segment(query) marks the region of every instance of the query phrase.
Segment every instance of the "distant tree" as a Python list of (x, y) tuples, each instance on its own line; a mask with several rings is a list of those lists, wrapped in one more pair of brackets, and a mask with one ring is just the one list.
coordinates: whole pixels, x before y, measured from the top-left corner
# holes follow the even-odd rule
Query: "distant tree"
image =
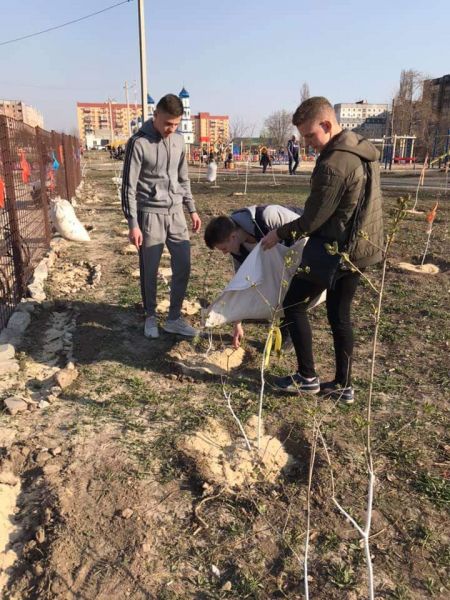
[(309, 86), (307, 82), (304, 82), (301, 87), (300, 92), (300, 101), (301, 103), (310, 98), (310, 93)]
[(415, 135), (417, 138), (417, 147), (423, 153), (430, 151), (431, 139), (430, 133), (432, 129), (433, 117), (431, 98), (429, 89), (424, 83), (429, 77), (418, 71), (411, 69), (401, 71), (399, 88), (394, 98), (391, 119), (391, 132), (400, 135)]
[(234, 117), (230, 122), (229, 130), (229, 134), (230, 140), (238, 138), (252, 137), (254, 129), (254, 124), (246, 123), (242, 117)]
[(286, 144), (288, 137), (293, 134), (292, 113), (286, 110), (280, 110), (273, 113), (265, 120), (264, 125), (265, 132), (267, 136), (275, 146), (282, 147)]

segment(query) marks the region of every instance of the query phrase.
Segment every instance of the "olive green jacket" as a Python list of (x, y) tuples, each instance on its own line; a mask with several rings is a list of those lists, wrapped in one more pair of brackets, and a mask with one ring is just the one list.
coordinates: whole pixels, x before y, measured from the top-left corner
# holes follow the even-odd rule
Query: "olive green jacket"
[(365, 199), (356, 224), (356, 230), (365, 234), (358, 235), (347, 250), (353, 263), (360, 268), (375, 264), (383, 258), (381, 249), (384, 245), (381, 196), (378, 151), (370, 142), (361, 136), (350, 131), (342, 131), (331, 139), (321, 152), (311, 177), (311, 192), (305, 203), (304, 212), (300, 218), (277, 229), (277, 233), (280, 239), (285, 240), (292, 236), (297, 237), (307, 235), (323, 237), (330, 242), (337, 241), (341, 250), (345, 249), (352, 226), (352, 217), (365, 184), (363, 161), (367, 164), (367, 172), (368, 178)]

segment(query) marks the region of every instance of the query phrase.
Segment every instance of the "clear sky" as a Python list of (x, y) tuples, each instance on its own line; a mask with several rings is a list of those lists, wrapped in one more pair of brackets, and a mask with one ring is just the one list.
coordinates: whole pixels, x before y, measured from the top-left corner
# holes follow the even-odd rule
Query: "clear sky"
[[(436, 78), (450, 72), (450, 2), (446, 0), (372, 0), (282, 0), (146, 0), (145, 5), (149, 91), (155, 99), (168, 92), (178, 93), (184, 84), (190, 93), (192, 112), (205, 111), (239, 117), (254, 125), (257, 134), (266, 116), (278, 109), (294, 110), (298, 103), (301, 84), (307, 81), (312, 95), (325, 95), (334, 103), (366, 99), (370, 102), (389, 102), (398, 84), (401, 68), (413, 68)], [(71, 132), (76, 124), (75, 101), (104, 101), (109, 97), (124, 102), (124, 81), (139, 83), (137, 0), (133, 0), (110, 11), (73, 25), (26, 40), (0, 47), (0, 98), (20, 99), (44, 112), (45, 127)], [(41, 30), (110, 6), (120, 0), (0, 0), (0, 42)], [(134, 101), (135, 93), (131, 90), (130, 99)]]

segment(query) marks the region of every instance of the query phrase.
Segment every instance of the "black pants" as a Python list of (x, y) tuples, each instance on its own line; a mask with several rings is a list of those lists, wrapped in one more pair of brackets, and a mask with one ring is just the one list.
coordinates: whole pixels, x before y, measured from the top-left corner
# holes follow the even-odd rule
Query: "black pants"
[(299, 163), (299, 159), (298, 155), (297, 157), (293, 156), (295, 157), (289, 157), (289, 174), (295, 174)]
[[(335, 381), (342, 386), (351, 386), (351, 373), (354, 338), (350, 314), (351, 304), (360, 279), (360, 274), (347, 271), (341, 272), (333, 290), (328, 290), (326, 303), (328, 320), (333, 334), (336, 364)], [(321, 293), (324, 288), (299, 277), (294, 277), (286, 295), (284, 302), (285, 319), (288, 325), (296, 353), (299, 373), (305, 377), (311, 378), (316, 376), (313, 353), (312, 333), (307, 312), (307, 305), (304, 301), (309, 298), (313, 299)]]

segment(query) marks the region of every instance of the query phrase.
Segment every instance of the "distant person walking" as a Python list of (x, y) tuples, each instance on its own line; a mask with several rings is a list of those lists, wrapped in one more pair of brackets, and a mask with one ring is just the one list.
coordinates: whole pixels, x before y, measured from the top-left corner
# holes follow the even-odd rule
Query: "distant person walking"
[(262, 166), (262, 173), (266, 173), (267, 167), (271, 165), (271, 161), (268, 152), (267, 148), (264, 147), (261, 149), (260, 166)]
[(167, 332), (193, 337), (198, 331), (182, 319), (181, 311), (190, 273), (190, 242), (183, 206), (187, 208), (190, 215), (193, 231), (197, 233), (202, 225), (192, 197), (183, 136), (176, 132), (183, 114), (183, 106), (181, 100), (173, 94), (167, 94), (158, 103), (152, 119), (145, 122), (140, 130), (131, 137), (127, 144), (124, 161), (122, 191), (122, 207), (129, 226), (129, 239), (139, 250), (141, 292), (146, 315), (144, 335), (151, 338), (159, 337), (156, 309), (158, 268), (165, 244), (171, 255), (172, 275), (168, 318), (163, 328)]
[(299, 162), (299, 155), (300, 147), (294, 134), (287, 144), (287, 148), (289, 165), (289, 175), (295, 175)]

